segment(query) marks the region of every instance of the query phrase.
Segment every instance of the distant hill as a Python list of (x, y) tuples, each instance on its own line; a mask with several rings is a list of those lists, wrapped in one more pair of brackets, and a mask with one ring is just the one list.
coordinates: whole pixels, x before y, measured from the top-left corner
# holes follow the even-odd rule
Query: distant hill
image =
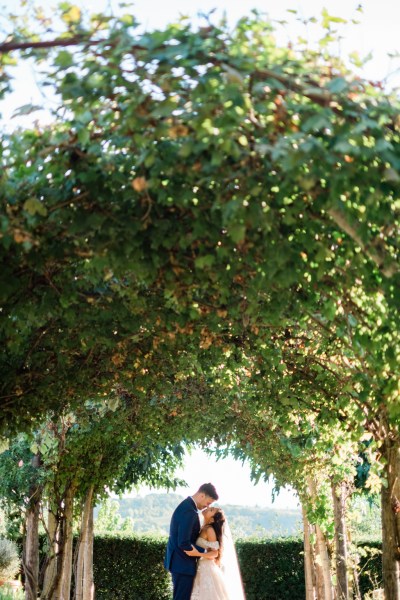
[[(287, 510), (231, 505), (224, 505), (223, 509), (228, 517), (230, 526), (234, 537), (270, 537), (299, 535), (301, 531), (301, 514), (299, 510)], [(183, 496), (174, 493), (166, 494), (151, 493), (143, 497), (131, 498), (123, 498), (116, 500), (119, 505), (119, 514), (124, 518), (129, 518), (133, 524), (133, 530), (138, 533), (153, 533), (168, 535), (169, 526), (171, 515), (178, 504), (183, 500)]]

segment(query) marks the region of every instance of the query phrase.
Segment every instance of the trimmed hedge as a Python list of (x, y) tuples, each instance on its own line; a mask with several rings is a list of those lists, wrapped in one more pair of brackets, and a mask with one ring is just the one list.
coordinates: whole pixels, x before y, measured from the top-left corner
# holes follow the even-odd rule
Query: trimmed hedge
[[(115, 534), (106, 536), (96, 536), (94, 540), (94, 576), (96, 591), (96, 600), (172, 600), (172, 593), (170, 576), (163, 566), (166, 538), (139, 537), (122, 534), (118, 536)], [(305, 590), (303, 556), (303, 542), (298, 539), (282, 539), (240, 540), (235, 543), (236, 547), (246, 594), (246, 600), (305, 600)], [(382, 586), (381, 542), (371, 541), (358, 544), (360, 549), (359, 574), (359, 585), (362, 598), (368, 592)], [(44, 537), (40, 538), (43, 546)]]
[(303, 544), (300, 540), (284, 539), (275, 540), (243, 541), (236, 542), (236, 547), (246, 594), (246, 600), (305, 600), (305, 586), (303, 562)]
[[(146, 537), (119, 536), (96, 536), (94, 543), (94, 575), (97, 600), (172, 600), (170, 576), (163, 567), (166, 539)], [(305, 600), (305, 590), (302, 541), (290, 539), (276, 539), (276, 540), (238, 541), (236, 545), (247, 600)], [(376, 541), (360, 544), (364, 548), (360, 561), (360, 588), (362, 596), (379, 585), (381, 578), (381, 544)]]
[[(97, 537), (94, 543), (94, 576), (96, 588), (96, 599), (104, 600), (171, 600), (170, 576), (162, 567), (166, 541), (161, 539), (126, 537)], [(302, 553), (303, 549), (302, 541), (290, 540), (245, 541), (237, 542), (236, 546), (247, 600), (304, 600), (305, 595), (303, 561)]]
[(159, 538), (135, 537), (119, 536), (121, 537), (96, 536), (94, 540), (94, 577), (97, 600), (170, 600), (172, 596), (170, 584), (170, 577), (163, 567), (163, 563), (166, 541)]
[[(170, 575), (165, 570), (163, 566), (166, 538), (139, 537), (124, 535), (96, 536), (94, 542), (94, 576), (97, 600), (171, 600), (172, 596)], [(239, 540), (236, 545), (247, 600), (305, 600), (305, 590), (302, 541), (290, 539), (263, 540), (251, 541)], [(363, 598), (368, 591), (381, 586), (382, 577), (381, 560), (381, 544), (377, 542), (367, 542), (359, 545), (364, 549), (360, 558), (360, 590)]]
[[(162, 567), (166, 541), (161, 539), (126, 537), (96, 537), (94, 545), (94, 575), (96, 587), (96, 599), (104, 600), (171, 600), (170, 576)], [(236, 544), (247, 600), (305, 600), (303, 560), (302, 553), (303, 548), (301, 540), (238, 541)]]

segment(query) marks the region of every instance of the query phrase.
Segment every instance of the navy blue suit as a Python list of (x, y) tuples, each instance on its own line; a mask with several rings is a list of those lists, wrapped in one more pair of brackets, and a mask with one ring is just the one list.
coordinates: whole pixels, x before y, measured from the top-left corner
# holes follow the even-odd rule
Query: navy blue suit
[(169, 537), (166, 550), (164, 565), (172, 574), (174, 589), (174, 600), (190, 600), (191, 593), (196, 570), (197, 558), (189, 556), (185, 554), (184, 550), (191, 550), (193, 546), (203, 554), (205, 550), (195, 544), (200, 531), (200, 526), (199, 517), (195, 503), (191, 497), (188, 497), (178, 505), (173, 514), (171, 520)]

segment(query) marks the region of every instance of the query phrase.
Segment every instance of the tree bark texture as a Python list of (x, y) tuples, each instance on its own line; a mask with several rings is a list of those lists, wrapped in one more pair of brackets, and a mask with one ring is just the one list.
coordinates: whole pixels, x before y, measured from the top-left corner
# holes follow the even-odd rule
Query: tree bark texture
[(69, 487), (65, 495), (63, 517), (61, 522), (60, 541), (60, 549), (61, 549), (58, 568), (59, 572), (59, 577), (57, 587), (55, 592), (52, 596), (51, 600), (70, 600), (71, 583), (72, 573), (73, 543), (73, 511), (74, 491), (73, 487)]
[[(315, 576), (317, 595), (317, 600), (333, 600), (333, 592), (331, 566), (326, 538), (323, 532), (318, 524), (315, 524), (315, 534), (316, 538), (315, 545)], [(307, 482), (310, 496), (313, 502), (315, 503), (317, 499), (317, 483), (312, 477), (308, 477)]]
[[(39, 518), (42, 489), (38, 486), (30, 490), (30, 500), (26, 515), (25, 526), (26, 533), (23, 546), (23, 556), (22, 560), (25, 579), (25, 600), (37, 600), (39, 581)], [(32, 458), (32, 466), (38, 468), (40, 465), (40, 455), (38, 454)]]
[(333, 600), (333, 590), (331, 572), (331, 568), (327, 544), (325, 536), (318, 524), (315, 525), (316, 533), (316, 542), (315, 546), (316, 562), (317, 595), (318, 600)]
[(385, 600), (400, 600), (400, 446), (398, 441), (391, 440), (387, 440), (383, 448), (384, 458), (387, 460), (385, 465), (387, 482), (387, 486), (382, 486), (381, 498), (382, 500), (382, 562)]
[(315, 584), (315, 565), (310, 534), (312, 525), (309, 523), (305, 509), (302, 506), (302, 509), (304, 538), (304, 566), (305, 578), (306, 600), (317, 600)]
[(332, 481), (332, 493), (334, 512), (335, 531), (336, 567), (336, 600), (349, 600), (349, 585), (347, 565), (348, 561), (347, 536), (346, 525), (346, 487), (344, 483), (334, 484)]
[(93, 558), (93, 499), (94, 487), (91, 486), (86, 496), (82, 514), (81, 531), (75, 574), (75, 600), (94, 600)]
[(48, 600), (51, 596), (51, 590), (53, 589), (57, 574), (57, 559), (59, 550), (58, 541), (58, 536), (59, 532), (57, 519), (49, 506), (47, 530), (48, 542), (49, 549), (47, 554), (41, 594), (41, 600)]

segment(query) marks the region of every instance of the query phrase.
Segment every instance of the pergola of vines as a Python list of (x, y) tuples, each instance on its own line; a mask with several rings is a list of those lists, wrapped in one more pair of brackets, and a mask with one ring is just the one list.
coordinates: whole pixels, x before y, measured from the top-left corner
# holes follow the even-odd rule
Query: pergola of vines
[[(183, 21), (159, 31), (143, 33), (133, 17), (84, 16), (77, 6), (63, 5), (62, 32), (54, 33), (43, 15), (37, 17), (44, 33), (32, 33), (16, 21), (13, 35), (1, 45), (3, 95), (8, 92), (13, 56), (41, 64), (43, 82), (54, 90), (53, 124), (3, 134), (1, 204), (1, 386), (2, 426), (5, 433), (31, 427), (47, 413), (75, 409), (91, 398), (104, 399), (144, 422), (149, 434), (172, 439), (215, 439), (250, 458), (265, 475), (274, 470), (282, 483), (297, 483), (291, 465), (322, 463), (334, 472), (348, 469), (362, 442), (368, 439), (371, 461), (377, 449), (384, 460), (374, 465), (375, 472), (388, 480), (386, 533), (391, 532), (392, 570), (398, 526), (389, 509), (399, 489), (399, 358), (398, 267), (400, 154), (398, 98), (355, 76), (341, 61), (323, 49), (277, 45), (271, 25), (257, 17), (241, 20), (233, 31), (224, 23), (194, 29)], [(335, 21), (324, 15), (328, 36)]]

